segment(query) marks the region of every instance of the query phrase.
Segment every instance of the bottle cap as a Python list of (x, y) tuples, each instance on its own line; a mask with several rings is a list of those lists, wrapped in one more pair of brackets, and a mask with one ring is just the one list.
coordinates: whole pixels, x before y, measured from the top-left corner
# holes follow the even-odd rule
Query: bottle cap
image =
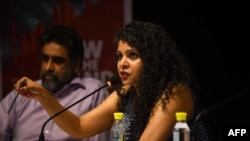
[(114, 118), (117, 119), (122, 119), (123, 117), (123, 113), (121, 112), (115, 112), (114, 114)]
[(180, 121), (185, 121), (187, 116), (187, 113), (185, 112), (176, 112), (176, 118), (178, 121), (182, 120)]

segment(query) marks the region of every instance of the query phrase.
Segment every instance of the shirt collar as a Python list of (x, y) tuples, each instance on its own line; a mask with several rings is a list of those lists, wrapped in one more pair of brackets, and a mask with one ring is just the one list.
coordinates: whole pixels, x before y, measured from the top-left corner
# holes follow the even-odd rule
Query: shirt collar
[[(62, 97), (66, 95), (71, 91), (77, 89), (79, 89), (80, 88), (85, 90), (86, 88), (84, 84), (83, 85), (82, 80), (83, 78), (77, 76), (75, 77), (68, 83), (63, 86), (60, 90), (55, 93), (52, 94), (56, 97)], [(41, 83), (41, 80), (38, 82)]]

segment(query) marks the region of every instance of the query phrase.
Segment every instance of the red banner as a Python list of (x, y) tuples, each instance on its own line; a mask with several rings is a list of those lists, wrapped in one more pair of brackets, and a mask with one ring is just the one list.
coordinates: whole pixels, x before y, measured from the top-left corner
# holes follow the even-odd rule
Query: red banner
[[(131, 0), (86, 0), (81, 2), (66, 0), (62, 0), (59, 2), (52, 2), (40, 0), (40, 2), (36, 0), (36, 4), (30, 4), (32, 7), (29, 12), (34, 12), (27, 14), (27, 4), (20, 4), (22, 1), (15, 5), (23, 6), (23, 12), (14, 11), (9, 15), (19, 14), (19, 18), (13, 19), (7, 27), (2, 27), (9, 29), (9, 38), (6, 40), (3, 52), (3, 60), (6, 60), (2, 64), (2, 91), (4, 97), (12, 88), (16, 80), (23, 76), (27, 76), (33, 79), (39, 79), (40, 63), (40, 51), (39, 40), (40, 36), (47, 27), (53, 25), (67, 25), (71, 26), (78, 31), (83, 38), (83, 42), (85, 47), (85, 56), (83, 64), (84, 75), (94, 77), (104, 82), (111, 76), (112, 76), (115, 68), (113, 59), (115, 46), (112, 42), (115, 32), (127, 22), (131, 21), (132, 17), (132, 9)], [(28, 27), (29, 24), (23, 22), (28, 20), (31, 26)], [(42, 13), (42, 15), (40, 11), (46, 11)]]

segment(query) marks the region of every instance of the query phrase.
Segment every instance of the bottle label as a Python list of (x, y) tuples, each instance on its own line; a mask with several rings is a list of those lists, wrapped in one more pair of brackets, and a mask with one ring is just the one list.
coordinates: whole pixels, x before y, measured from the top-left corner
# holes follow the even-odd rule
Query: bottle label
[(173, 141), (190, 141), (190, 132), (186, 130), (180, 130), (178, 131), (174, 131), (173, 134)]
[(124, 141), (124, 135), (125, 134), (121, 133), (116, 132), (113, 136), (113, 141)]

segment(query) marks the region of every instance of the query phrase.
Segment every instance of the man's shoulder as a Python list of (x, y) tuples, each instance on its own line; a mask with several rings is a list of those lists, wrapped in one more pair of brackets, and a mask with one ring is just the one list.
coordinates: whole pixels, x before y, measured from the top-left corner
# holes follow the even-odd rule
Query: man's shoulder
[(89, 77), (76, 77), (78, 78), (74, 78), (76, 79), (72, 81), (78, 83), (82, 83), (81, 84), (86, 86), (87, 85), (96, 85), (100, 86), (103, 85), (103, 81), (102, 83), (101, 80), (95, 78)]
[[(79, 78), (80, 81), (77, 82), (84, 87), (88, 89), (88, 91), (92, 91), (97, 89), (104, 88), (106, 85), (100, 80), (95, 78), (89, 77), (82, 77), (84, 78)], [(108, 94), (108, 93), (107, 89), (105, 89), (101, 90), (102, 93), (106, 93), (106, 94), (102, 94), (104, 97), (104, 95)]]
[(83, 82), (84, 81), (88, 81), (93, 82), (101, 83), (101, 80), (97, 79), (98, 78), (88, 77), (82, 77)]

